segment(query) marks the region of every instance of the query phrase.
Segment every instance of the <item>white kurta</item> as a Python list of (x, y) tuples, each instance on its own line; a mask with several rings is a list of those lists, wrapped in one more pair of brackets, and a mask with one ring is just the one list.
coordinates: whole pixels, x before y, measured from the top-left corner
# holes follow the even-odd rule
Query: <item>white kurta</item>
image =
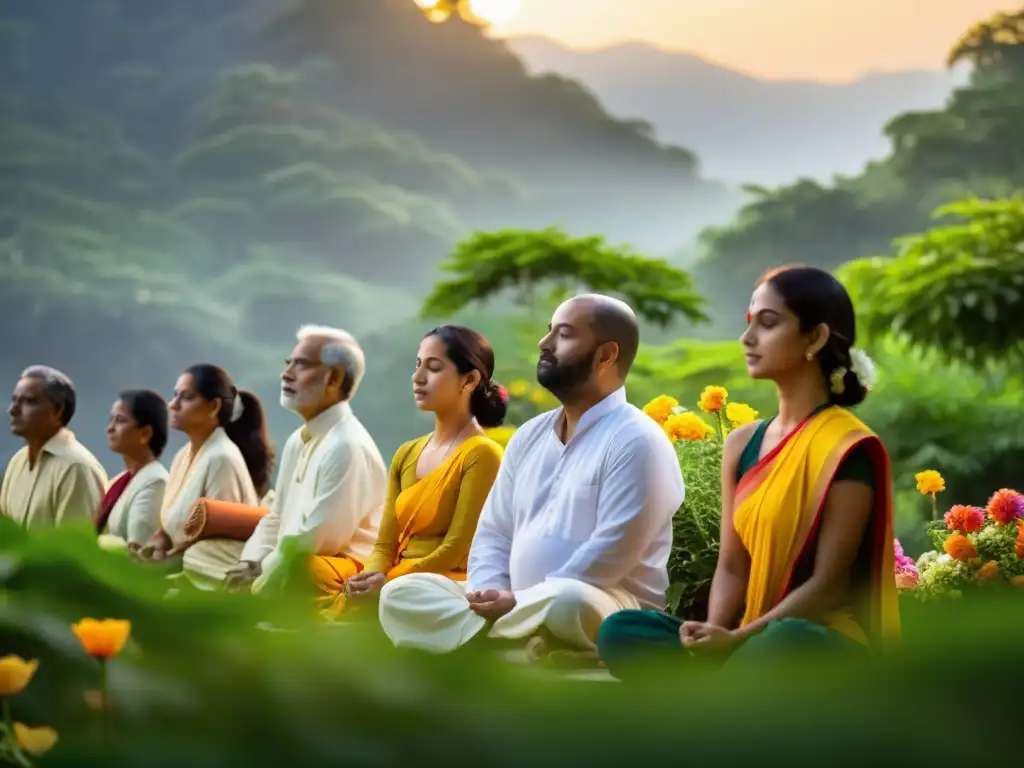
[[(124, 542), (144, 546), (160, 527), (160, 514), (169, 475), (167, 471), (159, 461), (154, 460), (140, 469), (131, 479), (112, 509), (107, 524), (105, 534), (116, 537)], [(121, 477), (120, 473), (111, 480), (111, 486)]]
[(173, 457), (160, 514), (161, 525), (176, 547), (184, 543), (183, 527), (195, 502), (202, 497), (251, 505), (257, 505), (258, 496), (241, 452), (222, 429), (218, 427), (193, 457), (190, 444), (185, 446)]
[(66, 428), (61, 430), (44, 445), (34, 467), (30, 466), (27, 446), (19, 450), (9, 462), (0, 487), (0, 515), (12, 518), (26, 528), (32, 530), (51, 528), (65, 524), (92, 523), (104, 496), (107, 485), (107, 476), (100, 462), (77, 440), (72, 432)]
[(368, 560), (376, 539), (387, 488), (387, 468), (376, 444), (346, 402), (326, 410), (290, 436), (284, 448), (270, 513), (262, 519), (240, 553), (236, 550), (233, 557), (220, 541), (200, 541), (186, 552), (186, 567), (191, 553), (204, 555), (204, 577), (221, 582), (226, 571), (240, 560), (261, 562), (262, 574), (253, 585), (253, 592), (259, 592), (280, 562), (282, 541), (297, 538), (302, 549), (313, 554), (349, 556), (361, 562)]
[[(627, 402), (622, 388), (586, 412), (566, 445), (557, 436), (562, 409), (535, 417), (517, 431), (508, 444), (501, 469), (483, 510), (471, 549), (466, 590), (512, 590), (517, 596), (517, 608), (494, 623), (489, 636), (514, 638), (531, 636), (542, 626), (565, 641), (591, 648), (601, 619), (621, 608), (663, 608), (668, 584), (667, 564), (672, 544), (672, 518), (684, 499), (683, 480), (675, 450), (659, 425)], [(383, 628), (395, 644), (442, 652), (457, 648), (485, 625), (469, 608), (462, 585), (447, 584), (428, 574), (414, 574), (394, 580), (381, 591), (380, 617)], [(450, 618), (438, 623), (438, 612)]]

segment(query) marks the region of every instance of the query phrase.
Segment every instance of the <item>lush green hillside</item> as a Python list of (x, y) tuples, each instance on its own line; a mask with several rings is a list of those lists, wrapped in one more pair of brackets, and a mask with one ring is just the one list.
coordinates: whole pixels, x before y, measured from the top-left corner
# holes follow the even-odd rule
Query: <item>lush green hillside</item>
[[(0, 373), (9, 382), (23, 365), (43, 361), (65, 368), (77, 380), (85, 402), (75, 425), (88, 442), (98, 444), (108, 402), (120, 386), (144, 384), (168, 390), (180, 368), (201, 358), (223, 362), (244, 385), (275, 401), (277, 368), (298, 322), (335, 323), (367, 337), (372, 376), (382, 356), (403, 354), (389, 328), (413, 317), (442, 257), (475, 228), (553, 225), (665, 248), (691, 237), (709, 209), (730, 205), (727, 191), (698, 177), (696, 158), (686, 150), (659, 146), (637, 125), (611, 119), (590, 94), (571, 82), (531, 77), (503, 45), (466, 23), (430, 24), (410, 0), (231, 0), (141, 4), (127, 0), (9, 0), (0, 7), (0, 334), (5, 353)], [(396, 403), (365, 403), (385, 452), (393, 449), (409, 428), (394, 417)], [(405, 398), (406, 383), (385, 366), (386, 387), (377, 398)], [(291, 421), (271, 408), (279, 438)], [(407, 334), (413, 344), (423, 327), (415, 322)]]
[(970, 195), (1002, 197), (1024, 187), (1024, 46), (1024, 11), (993, 18), (968, 31), (950, 53), (950, 64), (968, 60), (975, 67), (969, 84), (955, 91), (943, 110), (906, 113), (894, 117), (884, 129), (893, 147), (888, 157), (867, 167), (856, 177), (838, 178), (829, 186), (806, 180), (778, 189), (753, 189), (756, 199), (746, 206), (731, 225), (707, 231), (703, 237), (705, 253), (697, 270), (700, 286), (720, 303), (715, 316), (731, 330), (741, 326), (745, 296), (736, 286), (749, 287), (763, 270), (780, 264), (798, 262), (833, 268), (855, 258), (887, 253), (894, 237), (927, 228), (933, 208)]

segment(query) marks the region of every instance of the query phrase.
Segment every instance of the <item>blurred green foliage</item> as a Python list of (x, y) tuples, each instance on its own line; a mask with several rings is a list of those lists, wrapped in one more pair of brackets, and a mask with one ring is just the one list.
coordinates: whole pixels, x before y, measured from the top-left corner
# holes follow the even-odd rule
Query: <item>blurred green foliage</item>
[[(1023, 670), (1014, 646), (1024, 628), (1024, 615), (1013, 607), (1020, 596), (993, 596), (939, 606), (910, 604), (904, 609), (905, 647), (885, 662), (858, 658), (828, 662), (809, 655), (716, 675), (699, 663), (666, 666), (657, 678), (634, 685), (576, 681), (542, 668), (516, 668), (481, 650), (443, 657), (395, 652), (370, 624), (334, 627), (314, 622), (302, 605), (217, 594), (161, 599), (166, 584), (160, 573), (97, 548), (88, 532), (58, 531), (27, 539), (0, 519), (0, 651), (41, 661), (34, 680), (12, 703), (14, 718), (30, 725), (53, 725), (62, 738), (40, 765), (73, 766), (108, 764), (154, 768), (173, 765), (394, 765), (415, 755), (429, 764), (448, 762), (453, 743), (466, 759), (495, 766), (556, 765), (568, 760), (603, 766), (629, 759), (653, 762), (685, 758), (698, 764), (751, 764), (766, 760), (809, 766), (832, 754), (837, 765), (860, 765), (877, 759), (881, 750), (902, 762), (941, 766), (1014, 759), (1016, 681)], [(101, 743), (98, 715), (82, 694), (96, 687), (98, 665), (84, 654), (68, 627), (83, 616), (131, 619), (131, 645), (110, 663), (110, 739)], [(935, 702), (941, 700), (943, 721), (971, 724), (959, 738), (936, 739)], [(967, 648), (986, 650), (942, 673)], [(256, 630), (260, 620), (295, 632)]]

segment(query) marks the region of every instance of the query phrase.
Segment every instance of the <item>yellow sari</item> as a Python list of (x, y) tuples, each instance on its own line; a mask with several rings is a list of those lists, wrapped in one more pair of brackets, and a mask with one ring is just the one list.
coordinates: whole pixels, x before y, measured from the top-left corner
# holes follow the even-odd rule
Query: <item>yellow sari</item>
[[(416, 565), (421, 558), (404, 558), (403, 553), (407, 550), (412, 539), (430, 527), (438, 513), (443, 490), (462, 477), (469, 454), (469, 450), (477, 441), (489, 438), (476, 436), (467, 439), (448, 457), (425, 476), (401, 492), (396, 499), (394, 507), (399, 533), (397, 553), (393, 564), (386, 574), (387, 582), (416, 570)], [(468, 551), (456, 568), (441, 574), (456, 581), (465, 581), (468, 563)]]
[(755, 621), (777, 605), (793, 588), (794, 569), (803, 556), (812, 555), (824, 503), (838, 468), (855, 447), (862, 446), (868, 450), (874, 471), (874, 506), (861, 551), (866, 554), (867, 584), (851, 584), (851, 589), (858, 589), (856, 603), (820, 617), (819, 622), (861, 644), (878, 646), (899, 638), (900, 624), (894, 570), (893, 506), (890, 463), (883, 444), (867, 426), (845, 409), (833, 407), (811, 415), (741, 478), (735, 491), (734, 526), (750, 556), (751, 566), (742, 626)]

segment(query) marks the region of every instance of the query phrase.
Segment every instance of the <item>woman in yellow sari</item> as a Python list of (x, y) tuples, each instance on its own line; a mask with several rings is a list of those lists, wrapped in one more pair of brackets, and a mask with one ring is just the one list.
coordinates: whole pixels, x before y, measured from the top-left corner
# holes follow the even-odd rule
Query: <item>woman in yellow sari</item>
[(854, 347), (856, 317), (847, 291), (831, 274), (815, 268), (796, 267), (777, 270), (761, 280), (751, 299), (743, 341), (750, 376), (775, 382), (779, 399), (778, 416), (731, 431), (723, 450), (721, 544), (705, 621), (684, 621), (658, 611), (623, 611), (605, 619), (598, 636), (599, 653), (613, 675), (625, 679), (643, 668), (642, 662), (713, 653), (731, 658), (758, 657), (792, 650), (877, 648), (899, 637), (899, 619), (894, 572), (891, 477), (888, 456), (879, 438), (847, 409), (862, 402), (873, 384), (874, 368), (865, 354)]
[(346, 593), (351, 596), (376, 595), (385, 583), (408, 573), (424, 572), (441, 574), (455, 580), (465, 580), (469, 550), (484, 502), (497, 476), (503, 449), (483, 431), (502, 424), (507, 408), (507, 392), (493, 380), (494, 354), (485, 337), (463, 326), (443, 325), (427, 334), (420, 345), (411, 382), (417, 409), (434, 413), (434, 431), (401, 446), (392, 460), (388, 493), (376, 544), (364, 570), (346, 579)]

